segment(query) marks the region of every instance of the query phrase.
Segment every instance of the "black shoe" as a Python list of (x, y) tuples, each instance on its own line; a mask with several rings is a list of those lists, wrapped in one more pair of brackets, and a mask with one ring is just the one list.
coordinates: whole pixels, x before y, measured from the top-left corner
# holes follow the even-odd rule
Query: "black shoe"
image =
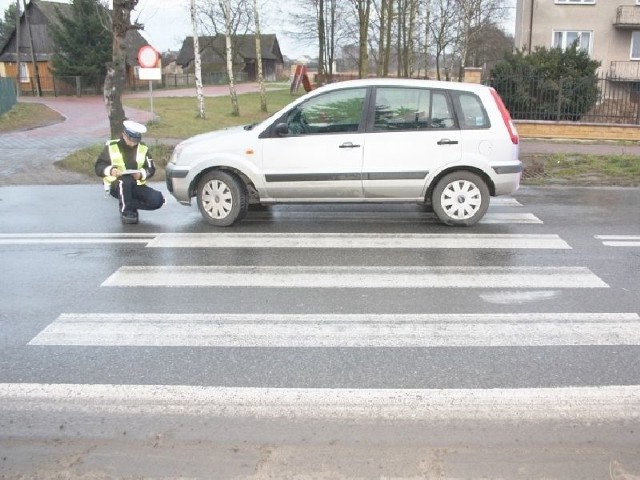
[(123, 212), (121, 215), (121, 219), (123, 224), (137, 224), (138, 222), (138, 213), (136, 212)]

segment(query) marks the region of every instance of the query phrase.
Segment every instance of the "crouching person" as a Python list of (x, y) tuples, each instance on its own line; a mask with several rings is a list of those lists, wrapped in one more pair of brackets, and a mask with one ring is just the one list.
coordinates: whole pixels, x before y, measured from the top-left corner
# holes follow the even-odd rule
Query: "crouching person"
[(146, 185), (146, 180), (152, 177), (155, 173), (155, 167), (147, 145), (141, 142), (142, 134), (146, 132), (146, 127), (139, 123), (128, 120), (123, 122), (123, 131), (120, 139), (108, 141), (95, 163), (95, 173), (104, 179), (105, 188), (111, 195), (119, 200), (119, 204), (122, 223), (129, 224), (138, 224), (138, 210), (157, 210), (165, 203), (162, 193)]

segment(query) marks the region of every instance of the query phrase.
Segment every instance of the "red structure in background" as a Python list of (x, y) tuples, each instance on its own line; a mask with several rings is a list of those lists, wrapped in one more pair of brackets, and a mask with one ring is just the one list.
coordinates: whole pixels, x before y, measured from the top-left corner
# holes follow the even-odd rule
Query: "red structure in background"
[(313, 88), (309, 79), (307, 72), (306, 66), (302, 65), (297, 65), (291, 83), (290, 90), (291, 94), (297, 92), (301, 82), (306, 92), (310, 92)]

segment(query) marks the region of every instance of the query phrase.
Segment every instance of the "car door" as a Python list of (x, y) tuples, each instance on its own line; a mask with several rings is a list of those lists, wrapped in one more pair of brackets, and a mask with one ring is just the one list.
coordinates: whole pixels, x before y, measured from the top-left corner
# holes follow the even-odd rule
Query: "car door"
[(349, 88), (329, 92), (313, 97), (291, 109), (281, 120), (287, 123), (288, 134), (280, 136), (272, 136), (262, 140), (262, 157), (266, 188), (269, 197), (283, 201), (314, 201), (343, 199), (348, 200), (361, 200), (363, 196), (361, 176), (364, 134), (362, 120), (367, 88)]
[(365, 197), (370, 198), (414, 200), (423, 198), (428, 175), (445, 165), (459, 162), (461, 155), (461, 134), (455, 119), (453, 107), (445, 90), (396, 86), (375, 88), (375, 110), (366, 133), (366, 148), (363, 160), (363, 188)]

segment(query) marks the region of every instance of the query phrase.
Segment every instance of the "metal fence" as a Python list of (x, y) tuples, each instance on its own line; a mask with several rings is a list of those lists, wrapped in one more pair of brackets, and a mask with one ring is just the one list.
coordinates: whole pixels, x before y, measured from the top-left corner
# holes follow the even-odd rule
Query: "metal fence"
[(554, 79), (518, 76), (490, 81), (489, 84), (495, 87), (500, 94), (514, 119), (523, 120), (563, 121), (587, 123), (622, 124), (640, 124), (640, 78), (636, 81), (625, 78), (604, 75), (599, 77), (593, 76), (581, 78), (566, 78)]
[[(195, 74), (164, 74), (162, 80), (162, 86), (166, 88), (180, 88), (190, 86), (195, 86)], [(204, 85), (223, 85), (228, 83), (228, 77), (226, 72), (214, 72), (210, 73), (202, 73), (202, 81)], [(235, 75), (234, 80), (239, 83), (246, 82), (248, 81), (248, 76), (247, 72), (237, 72)]]
[[(20, 94), (36, 96), (41, 95), (66, 96), (103, 95), (104, 76), (98, 78), (86, 76), (42, 76), (38, 78), (22, 78), (20, 82)], [(154, 83), (154, 88), (179, 88), (195, 86), (195, 74), (164, 74), (161, 81)], [(228, 83), (228, 78), (225, 72), (203, 74), (202, 80), (204, 85), (219, 85)], [(126, 90), (134, 91), (148, 88), (148, 80), (136, 80), (125, 86)], [(234, 80), (239, 83), (248, 81), (247, 72), (239, 72)]]
[(17, 100), (15, 84), (12, 78), (0, 77), (0, 115), (2, 115), (10, 110), (15, 104)]

